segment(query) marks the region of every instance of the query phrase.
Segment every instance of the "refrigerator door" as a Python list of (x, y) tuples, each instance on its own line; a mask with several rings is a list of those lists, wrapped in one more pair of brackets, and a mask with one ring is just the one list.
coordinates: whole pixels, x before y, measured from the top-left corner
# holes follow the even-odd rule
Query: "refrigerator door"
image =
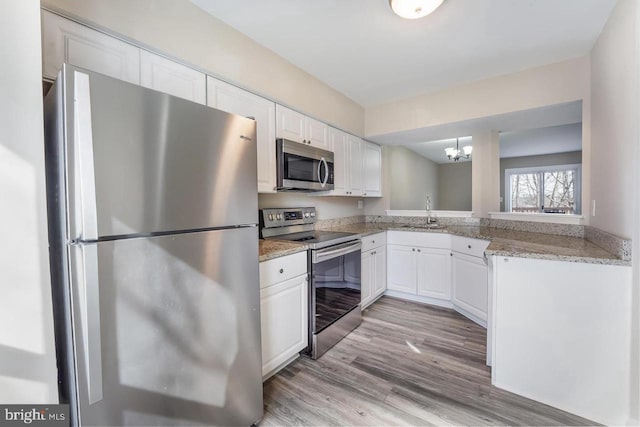
[(80, 425), (250, 425), (262, 418), (262, 392), (257, 227), (240, 228), (70, 245), (71, 292)]
[(91, 241), (106, 237), (135, 235), (169, 231), (206, 229), (258, 223), (255, 121), (67, 65), (63, 72), (65, 115), (64, 135), (66, 152), (69, 219), (69, 240)]

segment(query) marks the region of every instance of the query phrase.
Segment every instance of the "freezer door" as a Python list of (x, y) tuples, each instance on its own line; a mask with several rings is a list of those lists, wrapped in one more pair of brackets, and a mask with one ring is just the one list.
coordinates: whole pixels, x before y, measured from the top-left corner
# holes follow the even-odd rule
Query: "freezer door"
[(208, 231), (147, 238), (136, 238), (70, 246), (73, 333), (77, 376), (79, 417), (81, 425), (250, 425), (262, 418), (262, 394), (257, 226), (229, 230)]
[(65, 84), (65, 146), (66, 152), (70, 240), (93, 240), (110, 236), (133, 235), (167, 231), (203, 229), (257, 223), (257, 159), (254, 121), (182, 99), (66, 65), (62, 74)]

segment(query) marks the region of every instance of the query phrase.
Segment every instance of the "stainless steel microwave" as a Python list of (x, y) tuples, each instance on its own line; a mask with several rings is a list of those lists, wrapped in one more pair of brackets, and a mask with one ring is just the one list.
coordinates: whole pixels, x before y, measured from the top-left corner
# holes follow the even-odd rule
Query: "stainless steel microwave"
[(286, 139), (276, 139), (277, 176), (277, 190), (282, 191), (286, 190), (293, 191), (323, 191), (334, 190), (334, 152), (320, 149)]

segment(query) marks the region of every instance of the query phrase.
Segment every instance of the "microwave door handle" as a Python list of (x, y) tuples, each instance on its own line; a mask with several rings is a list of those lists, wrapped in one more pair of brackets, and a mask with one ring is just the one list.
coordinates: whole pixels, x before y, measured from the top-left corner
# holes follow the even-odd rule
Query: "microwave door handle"
[(324, 179), (321, 184), (323, 188), (324, 188), (327, 183), (329, 176), (329, 171), (328, 164), (324, 158), (323, 159), (322, 157), (321, 162), (324, 163), (325, 171), (325, 175)]
[(319, 182), (323, 187), (322, 183), (321, 172), (321, 168), (322, 158), (318, 164), (317, 173), (318, 184)]

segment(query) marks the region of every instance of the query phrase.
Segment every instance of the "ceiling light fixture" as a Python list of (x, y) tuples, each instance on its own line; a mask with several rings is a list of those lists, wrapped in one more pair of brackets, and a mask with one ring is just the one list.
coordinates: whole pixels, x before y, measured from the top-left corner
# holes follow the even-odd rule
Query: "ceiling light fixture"
[(408, 19), (416, 19), (428, 15), (434, 11), (442, 4), (444, 0), (389, 0), (390, 7), (400, 17)]
[(459, 149), (459, 138), (456, 138), (456, 148), (446, 148), (445, 151), (446, 154), (449, 159), (457, 163), (461, 158), (469, 159), (471, 155), (472, 151), (472, 146), (464, 146), (462, 150)]

